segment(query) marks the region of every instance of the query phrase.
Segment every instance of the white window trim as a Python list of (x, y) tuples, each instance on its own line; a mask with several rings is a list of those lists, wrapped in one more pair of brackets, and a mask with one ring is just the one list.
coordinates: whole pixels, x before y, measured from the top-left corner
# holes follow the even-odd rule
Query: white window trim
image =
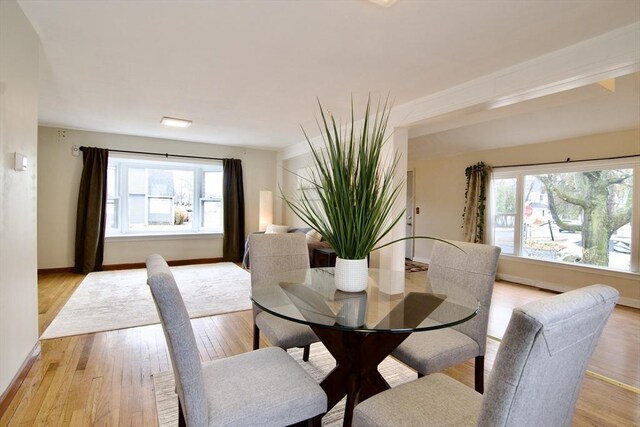
[[(500, 179), (515, 178), (517, 183), (516, 190), (516, 204), (517, 208), (514, 231), (514, 254), (504, 254), (505, 258), (515, 258), (543, 263), (566, 266), (568, 265), (595, 270), (634, 274), (640, 273), (640, 157), (629, 158), (576, 162), (562, 164), (519, 166), (504, 168), (491, 172), (490, 176), (489, 207), (485, 226), (487, 230), (490, 244), (494, 244), (493, 197), (493, 179)], [(633, 169), (633, 182), (632, 205), (634, 209), (632, 213), (631, 226), (632, 233), (631, 242), (630, 267), (629, 271), (620, 270), (599, 266), (593, 266), (585, 264), (576, 264), (550, 260), (544, 260), (526, 257), (521, 255), (522, 243), (522, 220), (524, 184), (524, 177), (528, 175), (575, 172), (594, 170), (601, 169)]]
[[(116, 165), (116, 185), (118, 189), (116, 197), (118, 201), (118, 232), (105, 235), (106, 240), (122, 241), (126, 240), (169, 239), (200, 236), (207, 238), (223, 235), (222, 224), (220, 230), (201, 227), (202, 220), (201, 201), (205, 199), (203, 196), (204, 172), (222, 172), (222, 162), (212, 164), (210, 160), (206, 162), (195, 159), (188, 161), (176, 161), (172, 159), (155, 159), (151, 160), (137, 156), (126, 156), (118, 153), (109, 155), (109, 165)], [(194, 192), (192, 196), (193, 203), (192, 216), (192, 229), (181, 231), (177, 230), (165, 231), (149, 231), (133, 232), (129, 231), (128, 210), (128, 198), (123, 196), (128, 191), (128, 169), (133, 168), (149, 169), (154, 167), (164, 169), (194, 171)], [(207, 200), (219, 200), (216, 198), (207, 198)], [(219, 199), (223, 204), (222, 195)]]
[(223, 237), (223, 232), (201, 232), (197, 233), (183, 232), (181, 233), (149, 234), (121, 234), (105, 236), (105, 241), (118, 242), (123, 242), (146, 241), (153, 240), (157, 241), (164, 240), (182, 240), (189, 239), (187, 240), (210, 239), (219, 239)]

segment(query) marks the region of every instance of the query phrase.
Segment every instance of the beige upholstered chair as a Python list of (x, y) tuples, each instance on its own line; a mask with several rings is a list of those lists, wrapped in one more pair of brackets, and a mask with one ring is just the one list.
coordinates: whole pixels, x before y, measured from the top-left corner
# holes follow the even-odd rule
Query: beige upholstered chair
[(606, 322), (618, 299), (618, 292), (613, 288), (602, 285), (594, 285), (527, 304), (514, 310), (503, 340), (500, 346), (488, 384), (487, 391), (484, 396), (443, 374), (433, 374), (386, 391), (366, 400), (355, 407), (353, 426), (436, 426), (527, 427), (551, 426), (558, 427), (571, 426), (576, 402), (587, 365)]
[(198, 427), (205, 426), (267, 425), (276, 426), (288, 425), (311, 419), (319, 425), (320, 417), (327, 410), (327, 397), (323, 390), (301, 367), (296, 361), (280, 348), (269, 348), (242, 354), (202, 364), (188, 314), (172, 274), (163, 258), (158, 255), (152, 255), (147, 260), (148, 283), (158, 312), (166, 339), (176, 382), (176, 389), (179, 400), (179, 424)]
[(476, 390), (482, 394), (484, 387), (484, 359), (489, 312), (500, 248), (493, 246), (453, 241), (454, 246), (437, 240), (434, 245), (427, 275), (437, 293), (438, 281), (449, 281), (458, 284), (477, 298), (480, 303), (479, 313), (472, 319), (454, 327), (412, 334), (392, 353), (394, 357), (417, 370), (419, 377), (440, 371), (453, 365), (464, 362), (475, 357), (475, 380)]
[[(309, 257), (305, 234), (300, 233), (285, 233), (281, 234), (250, 234), (249, 239), (249, 247), (251, 263), (251, 283), (252, 289), (269, 284), (272, 278), (284, 272), (309, 268)], [(296, 347), (304, 347), (303, 360), (308, 361), (310, 344), (319, 341), (318, 337), (312, 332), (311, 327), (283, 319), (261, 310), (254, 305), (253, 309), (254, 325), (253, 348), (258, 350), (260, 333), (261, 330), (272, 345), (286, 349)]]

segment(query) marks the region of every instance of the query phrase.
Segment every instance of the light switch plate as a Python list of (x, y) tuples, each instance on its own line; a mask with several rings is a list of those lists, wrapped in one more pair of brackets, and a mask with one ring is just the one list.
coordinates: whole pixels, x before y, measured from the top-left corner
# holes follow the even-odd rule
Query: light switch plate
[(14, 157), (14, 167), (15, 171), (26, 171), (28, 162), (26, 156), (22, 154), (15, 152)]

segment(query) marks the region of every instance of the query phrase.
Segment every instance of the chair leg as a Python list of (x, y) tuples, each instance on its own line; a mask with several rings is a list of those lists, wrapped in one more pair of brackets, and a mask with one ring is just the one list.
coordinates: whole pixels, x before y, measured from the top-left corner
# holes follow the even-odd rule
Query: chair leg
[(260, 337), (260, 333), (259, 329), (255, 323), (254, 322), (253, 329), (253, 350), (255, 350), (259, 349), (260, 344), (259, 343)]
[(178, 401), (178, 427), (186, 427), (186, 421), (184, 417), (184, 412), (183, 414), (182, 406), (180, 401)]
[(322, 417), (326, 414), (320, 414), (315, 417), (293, 424), (288, 427), (321, 427), (322, 423)]
[(475, 390), (483, 395), (484, 389), (484, 356), (477, 356), (475, 359)]
[(307, 345), (303, 347), (303, 361), (307, 362), (309, 361), (310, 351), (310, 345)]
[(314, 427), (321, 427), (322, 423), (322, 418), (324, 414), (321, 414), (309, 420), (309, 426)]

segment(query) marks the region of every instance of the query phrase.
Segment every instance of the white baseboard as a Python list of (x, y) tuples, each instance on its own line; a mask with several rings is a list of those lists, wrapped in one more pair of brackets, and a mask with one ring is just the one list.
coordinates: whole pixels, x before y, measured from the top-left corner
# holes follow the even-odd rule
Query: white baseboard
[(617, 304), (630, 307), (638, 309), (640, 309), (640, 301), (636, 299), (625, 297), (620, 297)]
[(430, 259), (418, 257), (414, 257), (413, 256), (412, 261), (425, 264), (429, 264)]
[[(565, 292), (576, 289), (576, 288), (563, 284), (535, 280), (523, 277), (505, 274), (497, 274), (496, 279), (525, 285), (559, 292)], [(618, 303), (620, 305), (626, 306), (638, 309), (640, 309), (640, 300), (626, 297), (620, 297)]]

